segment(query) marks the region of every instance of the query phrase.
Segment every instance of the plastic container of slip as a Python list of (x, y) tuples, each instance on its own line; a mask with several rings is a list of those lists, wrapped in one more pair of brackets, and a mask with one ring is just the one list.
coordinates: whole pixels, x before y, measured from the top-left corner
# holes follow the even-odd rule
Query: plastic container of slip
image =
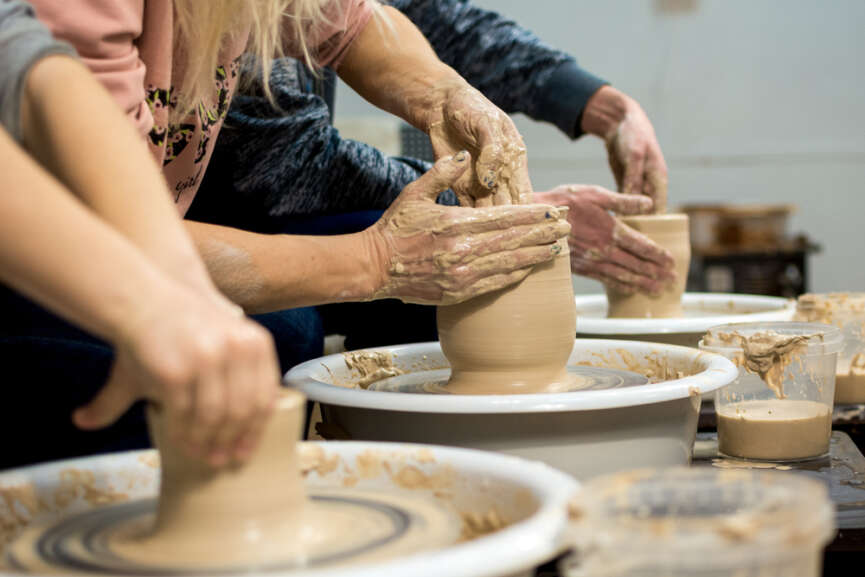
[(821, 458), (828, 454), (834, 394), (836, 361), (843, 342), (841, 332), (833, 326), (815, 323), (780, 322), (776, 323), (746, 323), (722, 325), (709, 330), (699, 344), (701, 350), (724, 355), (740, 368), (738, 378), (715, 394), (719, 448), (722, 454), (736, 458), (776, 461), (794, 461)]
[(838, 357), (835, 382), (835, 404), (865, 404), (865, 293), (829, 293), (827, 294), (811, 294), (801, 295), (797, 300), (795, 320), (799, 321), (816, 322), (832, 325), (840, 329), (844, 337), (844, 345)]
[(576, 552), (563, 560), (559, 570), (567, 577), (727, 577), (731, 575), (753, 575), (763, 577), (817, 577), (821, 574), (822, 550), (835, 534), (834, 509), (823, 483), (804, 476), (774, 471), (672, 468), (663, 470), (641, 470), (597, 478), (585, 484), (571, 504), (570, 541)]

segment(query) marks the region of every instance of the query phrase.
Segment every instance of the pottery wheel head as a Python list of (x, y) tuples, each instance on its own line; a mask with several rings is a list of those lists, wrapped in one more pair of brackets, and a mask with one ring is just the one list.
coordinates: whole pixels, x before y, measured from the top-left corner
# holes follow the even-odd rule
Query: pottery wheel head
[[(574, 377), (567, 388), (550, 392), (560, 393), (576, 391), (615, 389), (641, 385), (648, 383), (648, 379), (644, 376), (634, 372), (609, 368), (578, 365), (569, 365), (566, 370)], [(450, 377), (450, 369), (434, 369), (432, 370), (420, 370), (376, 381), (369, 386), (368, 390), (392, 392), (423, 394), (449, 394), (446, 385)]]
[[(147, 538), (152, 526), (156, 507), (155, 499), (140, 500), (96, 509), (68, 517), (53, 525), (30, 528), (8, 547), (5, 562), (14, 570), (33, 573), (84, 573), (122, 575), (220, 575), (344, 565), (446, 547), (460, 539), (461, 519), (427, 501), (403, 496), (354, 491), (334, 491), (313, 496), (305, 511), (302, 531), (291, 531), (291, 538), (285, 539), (283, 558), (263, 563), (258, 556), (244, 560), (242, 551), (235, 563), (213, 562), (214, 550), (210, 548), (210, 561), (170, 560), (163, 548), (149, 547)], [(334, 531), (334, 525), (343, 527), (343, 531)]]

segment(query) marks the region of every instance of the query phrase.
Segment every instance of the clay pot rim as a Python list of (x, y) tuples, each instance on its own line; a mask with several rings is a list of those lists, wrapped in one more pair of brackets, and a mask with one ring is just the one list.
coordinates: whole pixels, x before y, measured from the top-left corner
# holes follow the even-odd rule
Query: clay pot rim
[(731, 302), (740, 306), (758, 306), (775, 307), (764, 312), (684, 318), (607, 318), (604, 312), (603, 318), (580, 316), (580, 310), (599, 310), (607, 305), (607, 298), (605, 294), (579, 295), (575, 297), (577, 312), (577, 333), (600, 335), (619, 335), (626, 339), (628, 335), (686, 333), (704, 333), (712, 327), (732, 322), (767, 322), (792, 320), (796, 305), (795, 300), (778, 297), (721, 293), (684, 293), (682, 300), (683, 305), (686, 310), (691, 306), (698, 306), (702, 302), (709, 306), (722, 305)]
[[(300, 364), (289, 371), (284, 380), (287, 386), (303, 391), (308, 398), (325, 404), (383, 411), (396, 411), (421, 413), (474, 414), (554, 413), (609, 409), (645, 405), (686, 398), (714, 391), (730, 383), (738, 377), (738, 370), (733, 363), (721, 355), (702, 352), (694, 348), (647, 342), (600, 339), (575, 339), (575, 347), (609, 354), (624, 350), (636, 355), (665, 353), (684, 362), (694, 362), (703, 365), (702, 372), (679, 379), (618, 389), (537, 394), (489, 395), (430, 395), (358, 389), (331, 384), (331, 374), (340, 375), (346, 371), (343, 354), (329, 355)], [(437, 341), (392, 347), (375, 348), (367, 350), (389, 352), (398, 360), (403, 356), (415, 355), (427, 357), (433, 355), (444, 357)]]

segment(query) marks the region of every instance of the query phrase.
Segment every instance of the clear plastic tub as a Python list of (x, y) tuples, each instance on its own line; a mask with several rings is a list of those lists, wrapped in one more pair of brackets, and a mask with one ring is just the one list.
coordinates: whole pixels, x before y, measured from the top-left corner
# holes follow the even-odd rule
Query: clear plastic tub
[(823, 457), (828, 454), (832, 417), (836, 362), (844, 340), (840, 331), (832, 326), (815, 323), (779, 322), (775, 323), (741, 323), (724, 325), (710, 329), (699, 343), (699, 349), (726, 356), (739, 367), (739, 377), (729, 385), (716, 391), (715, 403), (718, 425), (719, 451), (724, 455), (745, 459), (777, 461), (796, 461)]
[(835, 404), (865, 404), (865, 293), (830, 293), (826, 294), (805, 294), (798, 298), (795, 320), (828, 324), (838, 327), (842, 332), (844, 339), (844, 346), (838, 357), (835, 386)]
[(834, 509), (823, 483), (795, 473), (773, 471), (672, 468), (664, 470), (638, 471), (597, 478), (586, 484), (571, 505), (570, 540), (576, 552), (563, 561), (560, 568), (565, 577), (728, 577), (732, 575), (768, 577), (817, 577), (821, 574), (822, 550), (835, 534)]

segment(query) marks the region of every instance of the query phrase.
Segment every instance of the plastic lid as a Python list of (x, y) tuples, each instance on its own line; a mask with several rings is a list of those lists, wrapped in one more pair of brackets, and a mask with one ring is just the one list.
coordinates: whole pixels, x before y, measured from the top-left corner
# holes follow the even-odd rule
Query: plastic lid
[(700, 342), (699, 347), (713, 352), (734, 353), (743, 349), (743, 341), (748, 338), (761, 333), (776, 334), (782, 336), (808, 336), (807, 343), (806, 355), (817, 355), (838, 353), (842, 349), (844, 341), (843, 335), (839, 329), (830, 325), (818, 323), (790, 322), (757, 322), (753, 323), (734, 323), (717, 326), (709, 329)]
[(601, 477), (588, 482), (571, 503), (571, 539), (578, 552), (584, 574), (654, 574), (651, 569), (665, 567), (664, 575), (691, 575), (709, 570), (734, 569), (766, 565), (784, 560), (797, 553), (815, 553), (831, 539), (835, 531), (834, 508), (823, 483), (795, 473), (682, 467), (662, 470), (642, 470)]

